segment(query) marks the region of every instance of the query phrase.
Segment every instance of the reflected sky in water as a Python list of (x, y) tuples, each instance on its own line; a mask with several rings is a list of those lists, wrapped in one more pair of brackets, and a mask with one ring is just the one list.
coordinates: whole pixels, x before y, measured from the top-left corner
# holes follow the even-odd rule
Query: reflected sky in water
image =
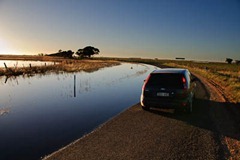
[(55, 63), (53, 62), (36, 61), (24, 61), (18, 60), (20, 61), (5, 60), (0, 60), (0, 69), (2, 66), (2, 68), (6, 67), (4, 66), (4, 62), (7, 66), (8, 67), (29, 67), (30, 63), (31, 65), (32, 66), (39, 66), (48, 65), (52, 65)]
[[(60, 148), (74, 140), (91, 131), (99, 125), (105, 122), (112, 117), (134, 104), (139, 102), (140, 94), (143, 81), (149, 73), (156, 69), (154, 66), (139, 64), (131, 64), (125, 63), (121, 65), (103, 69), (90, 73), (83, 72), (41, 75), (37, 75), (33, 77), (25, 77), (9, 78), (6, 82), (5, 77), (0, 77), (0, 143), (0, 159), (37, 159), (42, 156), (46, 155)], [(74, 81), (74, 74), (77, 79)], [(74, 94), (74, 87), (76, 92)]]

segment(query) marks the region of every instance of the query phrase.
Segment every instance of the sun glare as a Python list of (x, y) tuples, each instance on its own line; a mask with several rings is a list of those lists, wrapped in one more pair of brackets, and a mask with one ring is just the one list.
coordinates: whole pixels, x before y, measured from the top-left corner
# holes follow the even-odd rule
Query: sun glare
[(0, 54), (3, 55), (8, 55), (15, 54), (13, 55), (20, 54), (20, 52), (16, 50), (11, 48), (6, 42), (1, 39), (0, 40)]
[(21, 53), (17, 51), (10, 49), (0, 48), (0, 55), (21, 55)]

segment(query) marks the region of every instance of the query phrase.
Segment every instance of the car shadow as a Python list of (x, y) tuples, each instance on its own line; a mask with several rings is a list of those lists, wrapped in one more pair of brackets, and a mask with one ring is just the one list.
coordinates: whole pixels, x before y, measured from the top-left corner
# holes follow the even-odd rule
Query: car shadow
[(191, 113), (190, 114), (182, 111), (166, 112), (165, 110), (159, 109), (152, 109), (148, 112), (162, 116), (182, 121), (194, 126), (209, 130), (217, 134), (219, 134), (238, 140), (240, 140), (240, 108), (239, 104), (215, 102), (213, 101), (202, 99), (195, 99), (193, 106), (193, 112)]
[[(175, 112), (171, 115), (167, 114), (166, 116), (180, 120), (185, 122), (191, 125), (209, 130), (219, 135), (219, 134), (238, 140), (240, 140), (240, 105), (238, 104), (231, 103), (227, 102), (218, 102), (210, 100), (210, 95), (207, 88), (206, 87), (201, 81), (201, 80), (194, 76), (195, 77), (196, 89), (195, 93), (196, 97), (194, 100), (193, 107), (193, 111), (191, 114), (187, 114), (183, 112)], [(157, 112), (160, 113), (161, 115), (161, 112)]]

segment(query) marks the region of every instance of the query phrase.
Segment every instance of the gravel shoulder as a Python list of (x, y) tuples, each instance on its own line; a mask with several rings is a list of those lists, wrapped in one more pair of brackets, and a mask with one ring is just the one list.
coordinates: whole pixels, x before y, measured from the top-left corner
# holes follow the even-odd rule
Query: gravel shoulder
[(240, 108), (239, 104), (231, 103), (225, 95), (222, 88), (213, 81), (212, 80), (208, 80), (198, 75), (198, 77), (203, 84), (209, 94), (209, 98), (208, 103), (210, 107), (210, 113), (213, 120), (214, 125), (217, 129), (222, 145), (224, 146), (225, 156), (228, 159), (240, 159)]
[(219, 92), (216, 87), (203, 78), (198, 75), (196, 98), (193, 107), (194, 111), (190, 115), (172, 110), (153, 109), (148, 112), (142, 110), (140, 105), (136, 104), (99, 127), (95, 130), (76, 141), (44, 158), (44, 160), (59, 160), (66, 159), (70, 160), (85, 159), (144, 159), (239, 159), (239, 148), (238, 146), (240, 138), (239, 133), (239, 126), (238, 110), (234, 115), (229, 110), (229, 106), (236, 109), (237, 106), (233, 106), (226, 101)]

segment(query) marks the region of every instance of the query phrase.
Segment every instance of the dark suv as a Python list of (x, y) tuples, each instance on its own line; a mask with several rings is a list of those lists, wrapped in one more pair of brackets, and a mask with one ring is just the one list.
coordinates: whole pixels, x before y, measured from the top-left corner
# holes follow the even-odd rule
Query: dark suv
[(192, 83), (191, 76), (190, 72), (186, 69), (174, 68), (168, 68), (164, 69), (161, 69), (153, 71), (148, 77), (145, 81), (142, 88), (141, 101), (142, 108), (149, 111), (150, 107), (163, 108), (167, 108), (180, 109), (184, 110), (188, 112), (192, 112), (192, 105), (194, 94), (194, 89), (196, 85), (195, 83)]

